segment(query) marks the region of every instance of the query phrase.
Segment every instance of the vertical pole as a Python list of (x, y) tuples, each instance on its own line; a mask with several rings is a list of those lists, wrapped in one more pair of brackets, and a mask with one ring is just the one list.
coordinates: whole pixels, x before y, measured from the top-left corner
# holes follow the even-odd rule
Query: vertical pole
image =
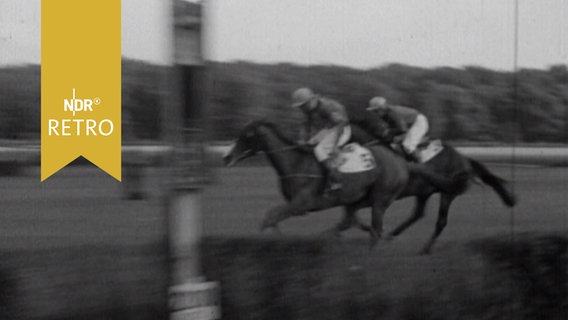
[(172, 262), (170, 296), (170, 320), (200, 320), (219, 319), (218, 294), (219, 287), (217, 283), (204, 281), (200, 264), (200, 243), (202, 234), (201, 205), (204, 176), (204, 145), (203, 124), (204, 120), (203, 81), (203, 64), (201, 54), (201, 4), (186, 1), (172, 0), (174, 9), (174, 46), (175, 66), (173, 72), (173, 114), (166, 126), (175, 127), (172, 139), (174, 147), (171, 192), (169, 199), (169, 235), (170, 253)]
[(170, 253), (174, 261), (173, 265), (171, 281), (175, 284), (181, 284), (188, 281), (193, 282), (200, 281), (201, 270), (199, 263), (200, 259), (199, 250), (199, 243), (201, 236), (201, 219), (200, 215), (201, 207), (201, 194), (198, 192), (192, 192), (174, 191), (171, 201), (170, 208), (171, 213), (170, 218)]

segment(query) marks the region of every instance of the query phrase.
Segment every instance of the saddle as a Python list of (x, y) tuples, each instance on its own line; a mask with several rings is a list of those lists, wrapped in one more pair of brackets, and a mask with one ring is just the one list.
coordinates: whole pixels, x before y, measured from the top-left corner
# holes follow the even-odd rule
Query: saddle
[(364, 147), (357, 143), (351, 143), (344, 146), (339, 150), (339, 154), (334, 158), (332, 163), (333, 169), (328, 176), (327, 186), (324, 192), (332, 196), (344, 199), (354, 199), (360, 196), (361, 190), (370, 184), (376, 177), (373, 171), (377, 166), (374, 156), (369, 149)]
[(375, 158), (369, 149), (364, 147), (357, 143), (351, 143), (342, 147), (338, 156), (334, 160), (333, 166), (341, 173), (355, 173), (368, 171), (374, 169), (376, 166)]
[(423, 163), (427, 162), (432, 159), (442, 151), (444, 147), (440, 139), (433, 139), (433, 140), (428, 137), (424, 137), (418, 145), (414, 156), (407, 154), (402, 146), (401, 142), (393, 142), (390, 147), (397, 153), (409, 161), (414, 161), (419, 163)]

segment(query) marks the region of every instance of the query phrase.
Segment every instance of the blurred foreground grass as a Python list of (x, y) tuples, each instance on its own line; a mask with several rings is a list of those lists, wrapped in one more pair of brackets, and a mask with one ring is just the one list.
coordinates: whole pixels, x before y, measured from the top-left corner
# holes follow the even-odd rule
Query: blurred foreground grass
[(494, 237), (471, 241), (453, 243), (429, 256), (410, 256), (387, 250), (368, 251), (366, 241), (353, 239), (339, 243), (323, 239), (289, 238), (208, 238), (204, 244), (204, 270), (209, 279), (222, 281), (222, 295), (223, 319), (437, 319), (441, 320), (466, 319), (566, 319), (568, 315), (567, 278), (567, 253), (568, 237), (564, 234), (524, 234), (512, 239), (508, 236)]

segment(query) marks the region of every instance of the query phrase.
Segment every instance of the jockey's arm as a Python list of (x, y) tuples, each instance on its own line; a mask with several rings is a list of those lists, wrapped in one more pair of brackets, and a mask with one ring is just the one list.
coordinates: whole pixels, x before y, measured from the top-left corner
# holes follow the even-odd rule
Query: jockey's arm
[(306, 121), (301, 127), (299, 131), (299, 137), (298, 142), (300, 145), (307, 144), (310, 139), (311, 130), (311, 126), (309, 121)]
[(309, 144), (310, 139), (311, 139), (313, 134), (312, 129), (312, 123), (313, 121), (312, 116), (310, 113), (306, 113), (306, 118), (303, 123), (299, 131), (299, 144)]
[(337, 125), (338, 131), (338, 133), (337, 133), (334, 145), (335, 145), (335, 148), (338, 148), (338, 146), (340, 139), (343, 134), (345, 128), (347, 124), (347, 122), (342, 122)]
[(386, 117), (387, 117), (386, 121), (389, 123), (391, 131), (392, 134), (396, 136), (397, 135), (406, 133), (409, 129), (407, 125), (404, 121), (400, 116), (393, 112), (389, 112)]
[(348, 119), (345, 111), (341, 105), (339, 108), (335, 109), (330, 112), (330, 117), (333, 122), (337, 128), (338, 129), (338, 133), (337, 133), (334, 145), (336, 149), (337, 148), (341, 137), (343, 134), (345, 128), (348, 124)]

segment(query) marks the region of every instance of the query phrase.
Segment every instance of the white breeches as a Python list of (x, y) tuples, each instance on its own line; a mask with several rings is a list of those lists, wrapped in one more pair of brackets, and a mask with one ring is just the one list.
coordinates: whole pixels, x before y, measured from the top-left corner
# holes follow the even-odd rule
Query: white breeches
[[(309, 144), (317, 144), (314, 150), (315, 155), (318, 161), (322, 162), (330, 158), (330, 154), (331, 154), (335, 146), (335, 142), (339, 133), (339, 127), (334, 127), (321, 130), (309, 140)], [(338, 146), (342, 146), (346, 144), (349, 140), (351, 136), (351, 130), (349, 125), (345, 126), (342, 134), (338, 142)]]
[(415, 151), (418, 145), (428, 132), (429, 128), (427, 118), (423, 115), (418, 115), (415, 122), (410, 128), (404, 138), (402, 144), (403, 147), (408, 154), (410, 154)]

